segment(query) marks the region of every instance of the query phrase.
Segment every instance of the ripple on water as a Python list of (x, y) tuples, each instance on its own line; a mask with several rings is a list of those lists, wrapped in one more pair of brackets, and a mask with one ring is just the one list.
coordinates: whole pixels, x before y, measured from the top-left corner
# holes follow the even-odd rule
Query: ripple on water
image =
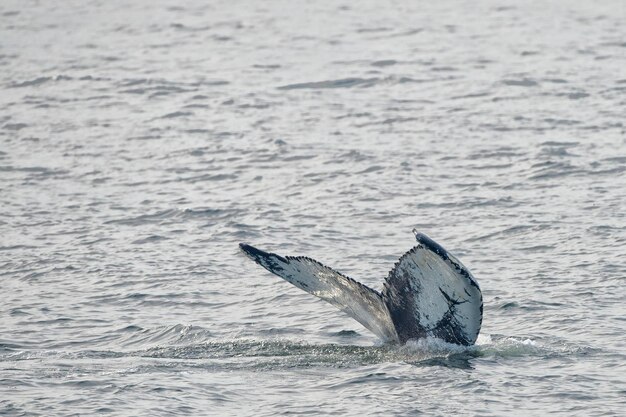
[[(0, 415), (160, 415), (272, 415), (283, 414), (362, 415), (567, 415), (620, 414), (623, 409), (623, 296), (626, 182), (626, 149), (623, 112), (626, 87), (622, 0), (591, 2), (519, 2), (505, 8), (489, 2), (403, 2), (400, 9), (371, 1), (340, 5), (330, 2), (265, 2), (242, 8), (241, 2), (188, 0), (183, 6), (140, 0), (124, 4), (88, 0), (67, 9), (54, 2), (0, 2), (0, 143)], [(483, 289), (486, 310), (482, 336), (474, 347), (447, 346), (427, 339), (402, 346), (377, 345), (374, 337), (342, 314), (249, 265), (237, 251), (239, 241), (319, 258), (374, 286), (414, 241), (409, 230), (418, 226), (470, 264)]]

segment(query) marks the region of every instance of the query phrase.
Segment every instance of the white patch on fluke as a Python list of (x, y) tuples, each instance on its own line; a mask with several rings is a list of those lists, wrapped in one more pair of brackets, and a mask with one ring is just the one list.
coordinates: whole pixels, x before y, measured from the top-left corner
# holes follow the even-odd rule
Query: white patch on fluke
[(445, 252), (446, 256), (436, 252), (426, 245), (421, 245), (414, 248), (402, 257), (390, 273), (386, 281), (383, 293), (397, 329), (402, 341), (432, 336), (454, 343), (466, 345), (474, 343), (478, 335), (482, 319), (482, 298), (480, 290), (472, 276), (462, 264)]

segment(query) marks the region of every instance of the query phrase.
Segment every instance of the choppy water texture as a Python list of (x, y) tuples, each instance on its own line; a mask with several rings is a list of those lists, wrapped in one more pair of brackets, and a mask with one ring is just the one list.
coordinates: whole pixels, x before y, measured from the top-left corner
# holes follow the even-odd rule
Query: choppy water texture
[[(53, 2), (2, 0), (0, 14), (0, 413), (11, 415), (284, 415), (622, 415), (626, 406), (626, 278), (626, 25), (624, 1), (496, 2), (399, 2), (85, 1)], [(251, 263), (238, 252), (237, 242), (245, 241), (285, 255), (308, 255), (377, 289), (397, 258), (413, 246), (413, 227), (441, 242), (470, 268), (482, 286), (485, 304), (483, 330), (476, 346), (464, 349), (428, 340), (401, 347), (384, 346), (356, 322)]]

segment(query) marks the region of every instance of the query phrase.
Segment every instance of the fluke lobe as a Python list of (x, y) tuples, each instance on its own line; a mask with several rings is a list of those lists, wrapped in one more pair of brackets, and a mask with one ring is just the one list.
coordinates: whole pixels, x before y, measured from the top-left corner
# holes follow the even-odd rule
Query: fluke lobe
[(241, 250), (258, 264), (299, 288), (328, 302), (353, 318), (386, 342), (405, 342), (411, 339), (434, 337), (449, 343), (464, 345), (474, 345), (480, 331), (483, 310), (482, 295), (478, 284), (472, 274), (461, 262), (428, 236), (413, 229), (418, 244), (402, 256), (385, 279), (382, 292), (372, 289), (308, 257), (285, 257), (263, 251), (244, 243), (240, 243)]

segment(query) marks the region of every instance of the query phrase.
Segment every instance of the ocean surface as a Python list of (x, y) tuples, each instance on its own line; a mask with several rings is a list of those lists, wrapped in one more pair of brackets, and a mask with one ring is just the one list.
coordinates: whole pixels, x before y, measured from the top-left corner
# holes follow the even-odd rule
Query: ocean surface
[[(338, 1), (65, 1), (1, 0), (0, 9), (0, 414), (14, 416), (112, 415), (117, 416), (273, 416), (277, 415), (402, 416), (424, 415), (625, 416), (626, 402), (626, 2), (622, 1)], [(239, 241), (281, 254), (310, 256), (377, 290), (398, 258), (415, 245), (413, 227), (431, 236), (463, 261), (481, 283), (486, 311), (477, 345), (465, 348), (427, 339), (401, 346), (385, 345), (353, 319), (258, 267), (239, 252)]]

